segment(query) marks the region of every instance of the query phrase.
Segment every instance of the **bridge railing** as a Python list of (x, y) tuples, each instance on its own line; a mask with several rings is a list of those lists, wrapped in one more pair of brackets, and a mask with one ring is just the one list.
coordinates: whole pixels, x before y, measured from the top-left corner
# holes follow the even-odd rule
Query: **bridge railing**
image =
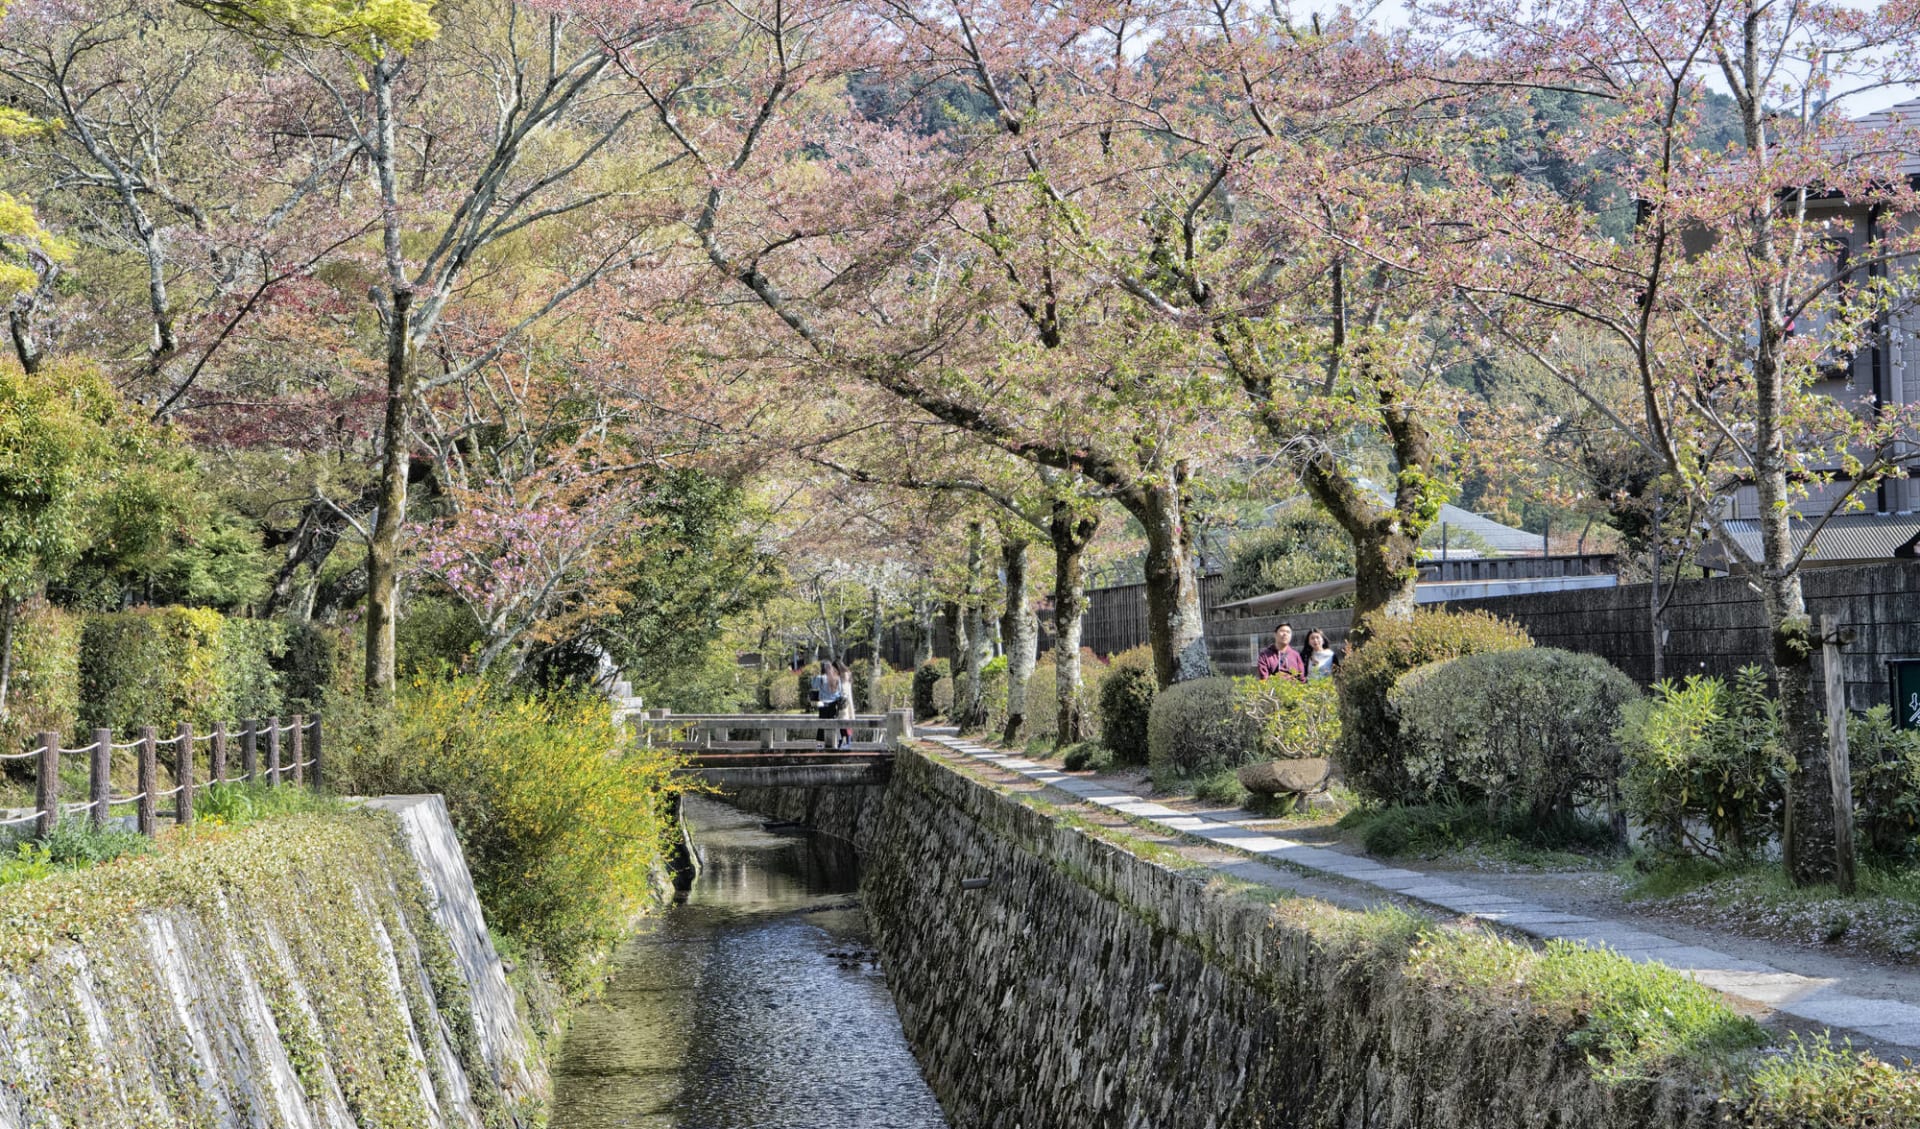
[[(909, 709), (828, 719), (800, 714), (675, 714), (663, 709), (654, 709), (628, 718), (647, 745), (705, 754), (804, 755), (808, 753), (893, 753), (912, 736), (912, 715)], [(842, 731), (851, 731), (851, 745), (839, 745)]]

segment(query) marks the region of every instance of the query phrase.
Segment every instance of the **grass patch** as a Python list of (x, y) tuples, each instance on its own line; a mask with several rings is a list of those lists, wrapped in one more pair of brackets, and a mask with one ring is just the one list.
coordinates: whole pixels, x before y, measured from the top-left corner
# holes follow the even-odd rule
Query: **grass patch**
[(1869, 1129), (1920, 1124), (1920, 1075), (1853, 1051), (1850, 1046), (1837, 1049), (1825, 1035), (1804, 1039), (1794, 1034), (1789, 1053), (1773, 1057), (1760, 1066), (1750, 1078), (1754, 1121), (1767, 1124), (1822, 1126), (1831, 1129)]
[(1666, 966), (1637, 963), (1609, 951), (1553, 939), (1541, 951), (1479, 930), (1432, 929), (1422, 934), (1408, 961), (1409, 972), (1466, 992), (1521, 992), (1542, 1009), (1564, 1015), (1573, 1029), (1567, 1043), (1584, 1051), (1600, 1076), (1617, 1081), (1645, 1078), (1671, 1066), (1719, 1064), (1767, 1042), (1765, 1031), (1755, 1022), (1733, 1012), (1718, 994)]
[(240, 827), (265, 819), (289, 814), (339, 811), (345, 806), (341, 800), (298, 786), (272, 786), (263, 782), (241, 782), (212, 783), (197, 791), (194, 798), (194, 813), (197, 820), (219, 825)]
[(1490, 817), (1482, 806), (1459, 803), (1441, 803), (1428, 805), (1362, 808), (1348, 812), (1335, 824), (1341, 830), (1356, 833), (1365, 849), (1375, 856), (1432, 858), (1476, 848), (1515, 863), (1539, 866), (1586, 865), (1595, 857), (1605, 857), (1619, 852), (1611, 828), (1602, 822), (1567, 816), (1539, 823), (1520, 816)]

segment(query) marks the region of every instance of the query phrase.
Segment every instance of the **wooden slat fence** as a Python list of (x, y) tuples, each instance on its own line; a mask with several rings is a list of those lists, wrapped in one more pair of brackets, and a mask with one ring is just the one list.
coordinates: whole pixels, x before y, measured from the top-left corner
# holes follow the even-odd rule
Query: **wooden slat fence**
[[(36, 759), (36, 805), (31, 814), (0, 821), (0, 828), (33, 823), (36, 835), (47, 836), (61, 818), (87, 812), (96, 830), (105, 826), (114, 808), (133, 804), (137, 830), (151, 837), (157, 833), (160, 799), (172, 799), (171, 817), (178, 826), (192, 824), (194, 795), (200, 783), (265, 782), (270, 786), (303, 785), (320, 788), (324, 769), (321, 719), (297, 714), (283, 721), (280, 717), (247, 720), (232, 728), (221, 722), (209, 733), (196, 735), (191, 725), (183, 723), (171, 737), (159, 738), (155, 727), (143, 727), (134, 740), (115, 743), (111, 729), (93, 729), (93, 742), (74, 748), (62, 747), (59, 733), (41, 732), (37, 749), (0, 756), (0, 761)], [(60, 772), (64, 757), (86, 756), (89, 770), (88, 801), (62, 802)], [(110, 777), (114, 752), (133, 751), (136, 759), (136, 792), (126, 795), (114, 794)], [(162, 792), (158, 786), (160, 750), (167, 749), (175, 780), (175, 786)], [(237, 772), (231, 762), (236, 739), (240, 758)], [(208, 771), (202, 777), (199, 764), (204, 758)], [(264, 742), (266, 754), (264, 767), (259, 754)]]

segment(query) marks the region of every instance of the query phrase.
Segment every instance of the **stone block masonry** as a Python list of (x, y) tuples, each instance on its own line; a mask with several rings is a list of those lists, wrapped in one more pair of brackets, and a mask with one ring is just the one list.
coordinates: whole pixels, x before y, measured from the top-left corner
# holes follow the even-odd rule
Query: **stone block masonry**
[(1680, 1077), (1623, 1085), (1600, 1081), (1583, 1053), (1567, 1045), (1568, 1022), (1501, 1000), (1481, 1000), (1408, 975), (1397, 960), (1381, 958), (1367, 932), (1393, 923), (1306, 901), (1269, 905), (1146, 860), (924, 756), (911, 752), (898, 759), (862, 887), (908, 1038), (955, 1129), (1232, 1129), (1275, 1126), (1351, 1127), (1359, 1129), (1508, 1129), (1538, 1125), (1586, 1129), (1706, 1129), (1730, 1111)]

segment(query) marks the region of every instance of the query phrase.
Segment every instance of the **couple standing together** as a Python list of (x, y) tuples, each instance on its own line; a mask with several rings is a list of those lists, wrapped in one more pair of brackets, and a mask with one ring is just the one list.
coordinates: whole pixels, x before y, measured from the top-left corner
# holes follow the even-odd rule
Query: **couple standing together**
[(1291, 645), (1293, 630), (1290, 624), (1282, 623), (1275, 629), (1272, 642), (1259, 654), (1256, 670), (1258, 679), (1264, 681), (1275, 676), (1303, 683), (1331, 675), (1338, 657), (1329, 646), (1324, 633), (1318, 629), (1309, 630), (1303, 647), (1297, 651)]
[[(852, 717), (854, 713), (851, 670), (845, 662), (825, 662), (823, 666), (823, 673), (814, 677), (820, 719), (827, 720)], [(842, 729), (839, 733), (838, 748), (850, 748), (852, 729)]]

